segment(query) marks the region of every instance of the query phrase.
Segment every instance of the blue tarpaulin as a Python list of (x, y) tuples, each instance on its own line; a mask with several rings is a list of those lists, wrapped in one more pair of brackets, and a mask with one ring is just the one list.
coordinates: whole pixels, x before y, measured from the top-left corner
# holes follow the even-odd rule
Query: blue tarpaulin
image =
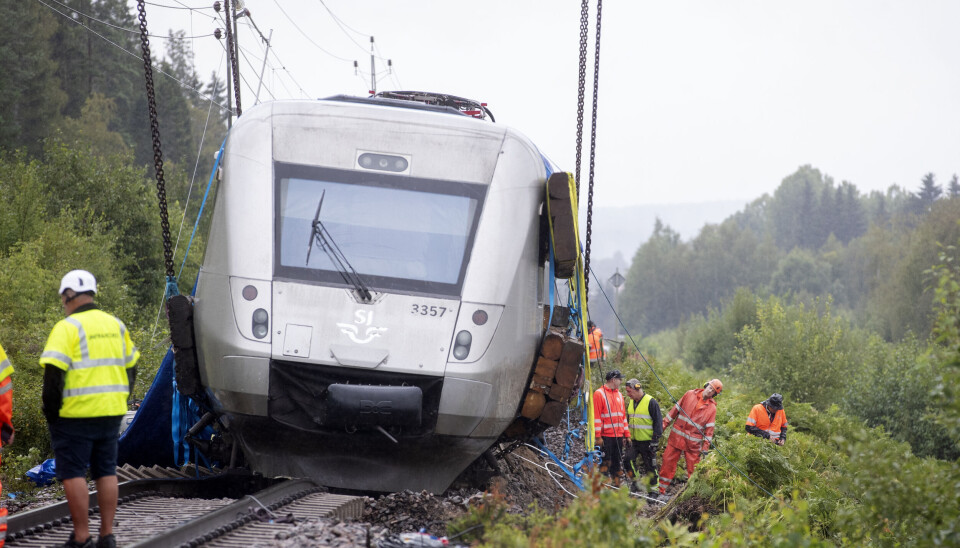
[(118, 464), (129, 464), (133, 466), (174, 466), (171, 416), (173, 401), (173, 383), (174, 361), (172, 349), (169, 349), (154, 380), (132, 422), (119, 438), (118, 457)]

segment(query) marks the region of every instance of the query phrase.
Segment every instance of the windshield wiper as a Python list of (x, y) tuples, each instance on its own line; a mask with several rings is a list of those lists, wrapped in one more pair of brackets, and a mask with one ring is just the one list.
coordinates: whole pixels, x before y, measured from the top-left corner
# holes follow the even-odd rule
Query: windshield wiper
[(372, 302), (372, 294), (358, 273), (352, 266), (320, 219), (320, 214), (325, 194), (325, 189), (321, 195), (313, 221), (311, 233), (308, 243), (308, 251), (305, 265), (309, 265), (311, 251), (315, 242), (325, 252), (336, 270), (339, 272), (345, 283), (353, 287), (362, 302), (367, 303)]

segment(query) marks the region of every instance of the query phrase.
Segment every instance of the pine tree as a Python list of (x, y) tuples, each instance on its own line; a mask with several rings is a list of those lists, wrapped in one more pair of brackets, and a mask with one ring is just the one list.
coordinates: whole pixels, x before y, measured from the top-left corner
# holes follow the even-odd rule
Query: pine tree
[(928, 211), (932, 205), (942, 194), (942, 188), (935, 183), (935, 177), (933, 173), (927, 173), (922, 179), (922, 184), (917, 196), (919, 200), (919, 212), (924, 213)]
[(954, 173), (948, 187), (948, 195), (951, 199), (960, 196), (960, 181), (958, 181), (958, 175)]
[(34, 155), (42, 152), (42, 140), (49, 134), (59, 118), (61, 108), (67, 99), (56, 75), (57, 63), (51, 59), (51, 45), (49, 41), (58, 26), (54, 16), (41, 5), (35, 3), (3, 2), (0, 6), (0, 36), (4, 37), (0, 42), (0, 148), (10, 150), (22, 147)]

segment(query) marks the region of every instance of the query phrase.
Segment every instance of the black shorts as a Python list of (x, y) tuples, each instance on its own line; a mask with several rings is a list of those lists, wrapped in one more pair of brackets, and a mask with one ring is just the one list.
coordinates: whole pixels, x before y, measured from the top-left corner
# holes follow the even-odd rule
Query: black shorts
[(84, 476), (89, 465), (92, 479), (116, 475), (117, 448), (120, 424), (123, 416), (116, 416), (89, 418), (61, 418), (49, 425), (56, 466), (56, 475), (61, 481)]

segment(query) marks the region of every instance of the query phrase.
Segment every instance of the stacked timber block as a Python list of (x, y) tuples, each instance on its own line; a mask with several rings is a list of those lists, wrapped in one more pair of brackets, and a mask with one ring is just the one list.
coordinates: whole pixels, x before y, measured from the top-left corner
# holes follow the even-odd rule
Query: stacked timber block
[(558, 172), (552, 174), (548, 180), (548, 189), (549, 209), (553, 233), (555, 268), (555, 277), (562, 279), (571, 278), (575, 273), (578, 254), (577, 236), (575, 228), (573, 205), (571, 201), (571, 186), (575, 186), (572, 175), (565, 172)]
[(539, 421), (550, 426), (556, 426), (560, 424), (571, 396), (575, 393), (577, 382), (580, 376), (580, 370), (584, 349), (583, 343), (577, 339), (565, 336), (561, 330), (551, 327), (545, 335), (538, 358), (533, 368), (531, 380), (524, 399), (520, 414), (523, 418)]

